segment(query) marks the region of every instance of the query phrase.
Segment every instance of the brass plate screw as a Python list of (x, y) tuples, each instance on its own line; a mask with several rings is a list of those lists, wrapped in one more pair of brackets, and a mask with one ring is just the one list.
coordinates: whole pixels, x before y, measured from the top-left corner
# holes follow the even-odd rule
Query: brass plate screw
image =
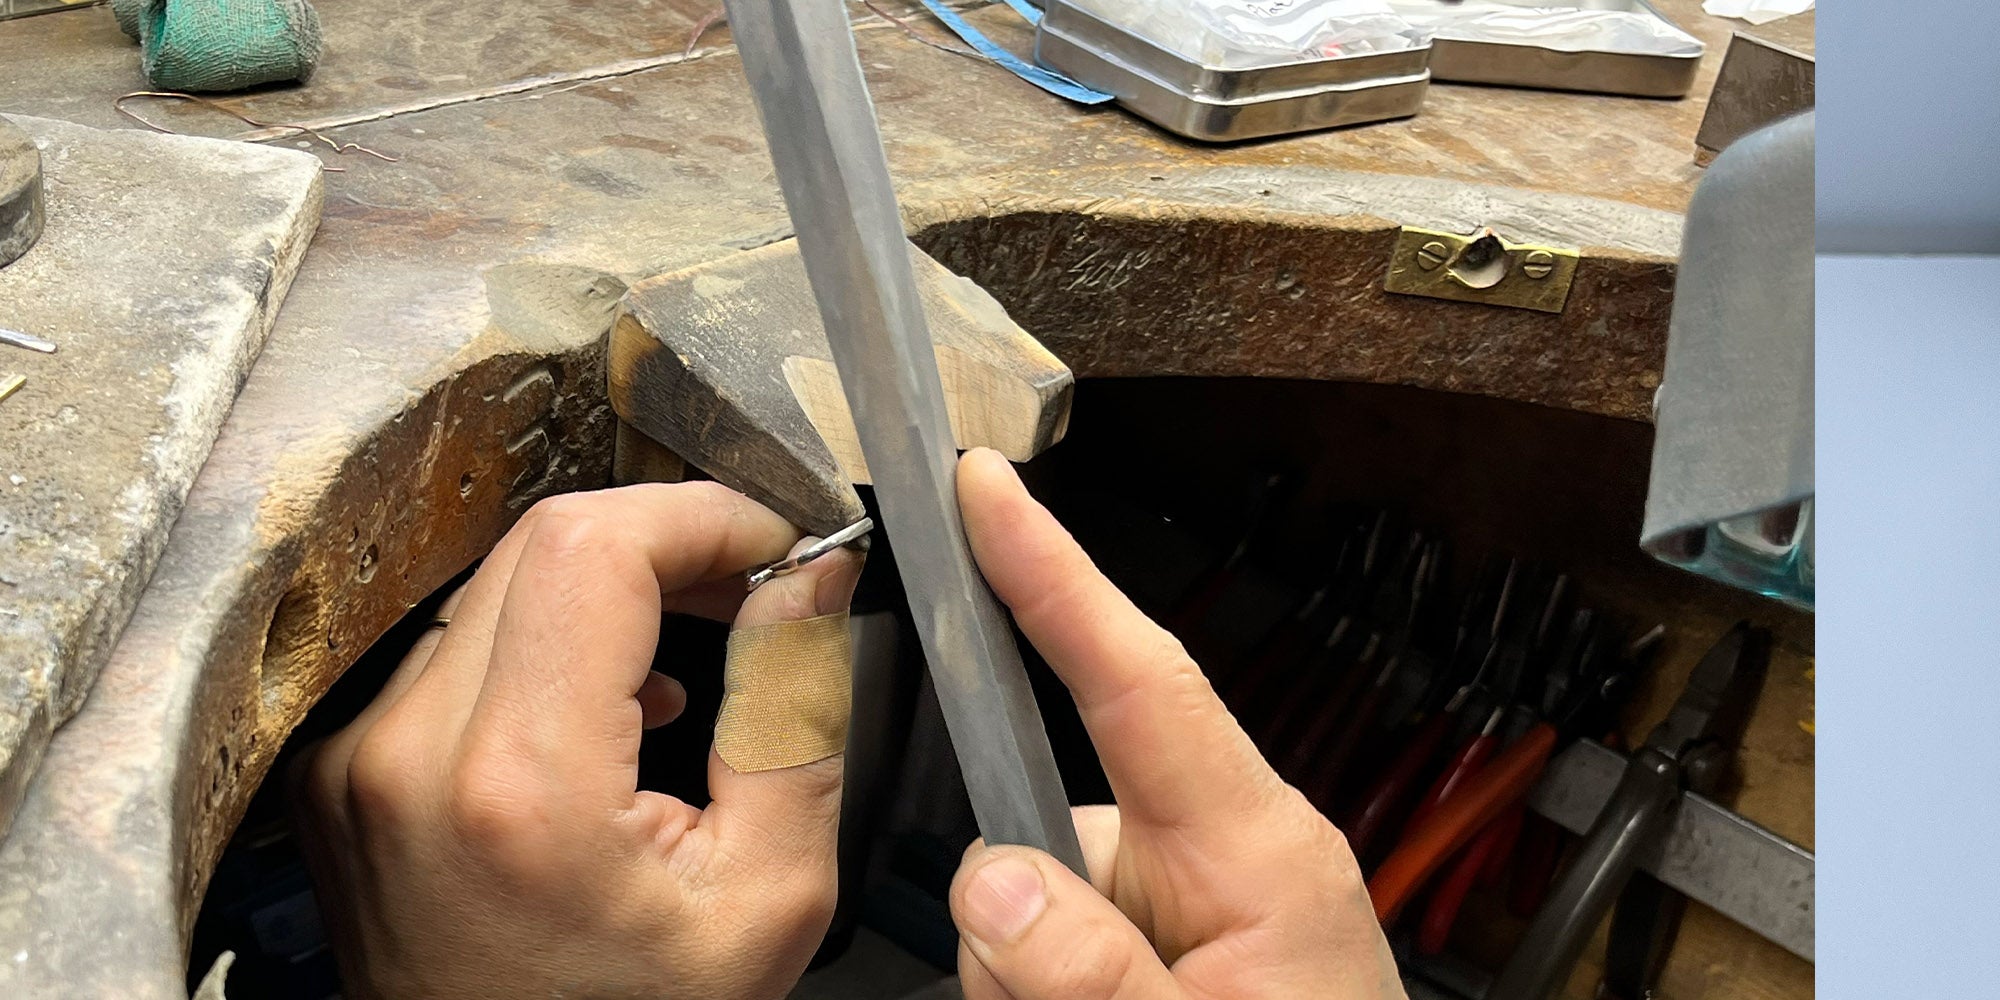
[(1578, 251), (1558, 246), (1516, 243), (1484, 225), (1467, 234), (1401, 226), (1388, 258), (1388, 266), (1382, 287), (1388, 294), (1411, 295), (1468, 303), (1562, 313), (1577, 269)]

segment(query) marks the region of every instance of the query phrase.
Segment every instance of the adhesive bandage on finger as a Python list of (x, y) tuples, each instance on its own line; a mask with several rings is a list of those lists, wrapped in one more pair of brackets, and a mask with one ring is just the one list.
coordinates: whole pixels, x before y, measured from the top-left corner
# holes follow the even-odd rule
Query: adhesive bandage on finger
[(792, 767), (824, 759), (843, 751), (850, 714), (852, 653), (847, 611), (810, 618), (739, 628), (729, 636), (724, 678), (725, 692), (716, 725), (715, 747), (724, 762), (738, 772), (746, 773)]

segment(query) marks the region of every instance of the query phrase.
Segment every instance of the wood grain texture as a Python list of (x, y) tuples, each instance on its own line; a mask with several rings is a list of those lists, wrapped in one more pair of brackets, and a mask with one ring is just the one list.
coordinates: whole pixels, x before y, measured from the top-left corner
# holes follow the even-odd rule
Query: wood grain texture
[[(721, 5), (713, 0), (580, 0), (484, 6), (387, 0), (329, 0), (321, 5), (325, 53), (308, 85), (287, 84), (207, 96), (228, 110), (260, 121), (326, 128), (509, 95), (519, 98), (581, 79), (604, 78), (728, 53), (727, 25), (712, 25), (692, 54), (687, 51), (695, 28)], [(0, 26), (0, 94), (9, 95), (8, 109), (109, 128), (134, 126), (111, 105), (120, 94), (152, 89), (141, 72), (139, 46), (120, 32), (107, 5), (25, 19)], [(269, 139), (271, 130), (189, 102), (141, 100), (129, 106), (146, 117), (181, 132), (212, 137)], [(914, 0), (877, 0), (882, 9), (906, 15), (921, 9)], [(879, 30), (889, 26), (862, 7), (853, 4), (854, 21)], [(12, 106), (16, 96), (31, 98), (32, 106)]]
[(613, 482), (618, 485), (652, 482), (667, 483), (681, 482), (688, 478), (688, 469), (685, 460), (621, 420), (616, 423), (612, 472)]
[[(1735, 21), (1703, 14), (1700, 0), (1659, 0), (1657, 8), (1708, 46), (1689, 99), (1674, 101), (1434, 83), (1418, 116), (1405, 120), (1236, 146), (1193, 147), (1112, 108), (1078, 109), (986, 64), (923, 47), (857, 6), (865, 71), (882, 117), (893, 171), (899, 178), (932, 176), (1012, 157), (1043, 171), (1130, 160), (1136, 151), (1171, 172), (1222, 164), (1313, 165), (1589, 195), (1679, 212), (1699, 174), (1688, 151)], [(415, 5), (389, 0), (346, 0), (326, 16), (327, 54), (312, 84), (228, 96), (225, 105), (260, 119), (360, 127), (403, 119), (391, 143), (361, 142), (392, 152), (454, 140), (440, 128), (409, 135), (421, 115), (474, 103), (541, 104), (568, 87), (621, 107), (626, 127), (609, 131), (678, 146), (717, 132), (762, 146), (738, 71), (724, 28), (713, 31), (690, 63), (679, 59), (688, 31), (713, 6), (704, 0), (677, 0), (639, 12), (608, 0), (566, 0), (489, 8)], [(110, 107), (115, 96), (144, 88), (135, 50), (102, 8), (41, 15), (0, 28), (0, 88), (14, 110), (108, 127), (133, 124)], [(144, 113), (178, 129), (227, 137), (256, 132), (244, 123), (197, 108), (160, 104)], [(1031, 52), (1033, 35), (1011, 11), (997, 6), (974, 10), (967, 19), (1015, 52)], [(962, 138), (914, 161), (904, 157), (926, 138)], [(676, 80), (673, 95), (661, 94), (640, 80), (664, 73)], [(533, 139), (512, 146), (513, 155), (532, 155), (543, 143)], [(884, 9), (909, 11), (913, 3), (897, 0)]]
[[(1501, 397), (1626, 418), (1647, 417), (1658, 382), (1674, 269), (1658, 256), (1592, 244), (1580, 264), (1568, 307), (1558, 314), (1393, 295), (1382, 286), (1397, 228), (1384, 218), (1310, 213), (1299, 209), (1181, 214), (1135, 198), (1096, 203), (1092, 211), (1002, 210), (928, 226), (914, 238), (945, 265), (993, 290), (1010, 312), (1085, 378), (1151, 375), (1230, 375), (1396, 383)], [(1403, 217), (1449, 209), (1454, 198), (1494, 195), (1443, 182), (1355, 175), (1337, 180), (1341, 191)], [(1610, 231), (1567, 217), (1559, 198), (1541, 196), (1514, 228), (1558, 233), (1570, 245), (1610, 239)], [(1670, 226), (1649, 237), (1656, 253), (1669, 244)], [(1297, 184), (1299, 179), (1261, 174), (1270, 185)], [(1314, 190), (1294, 195), (1310, 205)]]
[[(822, 537), (860, 519), (865, 512), (852, 484), (870, 482), (824, 329), (795, 241), (789, 239), (642, 282), (628, 291), (609, 343), (609, 398), (620, 419), (716, 479), (763, 503)], [(1066, 426), (1073, 378), (1064, 364), (1010, 319), (989, 294), (910, 247), (917, 290), (935, 346), (952, 425), (959, 447), (992, 446), (1015, 461), (1026, 461), (1056, 443)]]

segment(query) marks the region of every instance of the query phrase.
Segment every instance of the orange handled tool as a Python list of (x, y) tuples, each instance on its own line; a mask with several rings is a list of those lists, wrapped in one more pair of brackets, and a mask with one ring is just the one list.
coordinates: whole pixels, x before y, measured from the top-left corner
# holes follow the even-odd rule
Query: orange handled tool
[(1433, 765), (1457, 717), (1451, 713), (1440, 711), (1426, 719), (1393, 764), (1382, 773), (1363, 800), (1363, 804), (1345, 828), (1354, 854), (1366, 863), (1376, 855), (1376, 846), (1384, 835), (1390, 833), (1396, 812), (1404, 808), (1425, 772)]
[(1531, 814), (1526, 817), (1519, 850), (1521, 857), (1514, 871), (1508, 895), (1508, 908), (1516, 915), (1525, 919), (1533, 916), (1545, 900), (1560, 862), (1567, 832), (1552, 822), (1538, 815)]
[(1424, 905), (1424, 917), (1416, 925), (1416, 954), (1438, 954), (1452, 935), (1452, 924), (1458, 923), (1458, 909), (1466, 900), (1466, 892), (1472, 892), (1472, 885), (1491, 862), (1506, 834), (1502, 828), (1507, 816), (1502, 816), (1487, 826), (1466, 850), (1462, 850), (1430, 895), (1430, 902)]
[(1518, 804), (1497, 820), (1495, 826), (1504, 831), (1497, 844), (1490, 853), (1485, 866), (1480, 870), (1477, 885), (1483, 889), (1497, 889), (1504, 883), (1521, 841), (1527, 810), (1526, 804)]
[(1405, 829), (1412, 831), (1422, 826), (1435, 812), (1443, 802), (1462, 792), (1464, 788), (1487, 764), (1499, 747), (1497, 728), (1505, 713), (1504, 708), (1497, 708), (1491, 713), (1477, 735), (1460, 748), (1426, 793), (1408, 820)]
[(1368, 882), (1376, 916), (1385, 925), (1394, 920), (1428, 879), (1443, 863), (1513, 804), (1521, 800), (1540, 777), (1559, 738), (1554, 726), (1538, 722), (1526, 735), (1500, 753), (1478, 773), (1476, 780), (1439, 803), (1420, 824), (1413, 824), (1395, 850)]

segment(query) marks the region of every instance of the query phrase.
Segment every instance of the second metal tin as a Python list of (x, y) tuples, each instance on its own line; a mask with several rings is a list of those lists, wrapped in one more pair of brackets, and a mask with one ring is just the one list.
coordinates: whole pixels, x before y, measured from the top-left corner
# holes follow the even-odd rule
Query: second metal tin
[(1429, 46), (1364, 55), (1302, 61), (1252, 69), (1228, 69), (1202, 65), (1060, 0), (1049, 0), (1036, 33), (1036, 62), (1115, 96), (1123, 107), (1173, 133), (1205, 141), (1244, 140), (1408, 116), (1420, 110), (1431, 75), (1426, 65), (1432, 54)]
[[(1683, 97), (1692, 87), (1703, 53), (1702, 43), (1688, 35), (1689, 50), (1677, 52), (1601, 49), (1565, 49), (1523, 40), (1481, 37), (1475, 28), (1440, 28), (1433, 40), (1430, 69), (1436, 80), (1665, 98)], [(1486, 0), (1490, 6), (1549, 10), (1556, 13), (1583, 11), (1622, 12), (1651, 18), (1681, 34), (1686, 34), (1644, 0)], [(1392, 6), (1410, 15), (1453, 7), (1443, 2), (1425, 3), (1420, 0), (1393, 0)]]

